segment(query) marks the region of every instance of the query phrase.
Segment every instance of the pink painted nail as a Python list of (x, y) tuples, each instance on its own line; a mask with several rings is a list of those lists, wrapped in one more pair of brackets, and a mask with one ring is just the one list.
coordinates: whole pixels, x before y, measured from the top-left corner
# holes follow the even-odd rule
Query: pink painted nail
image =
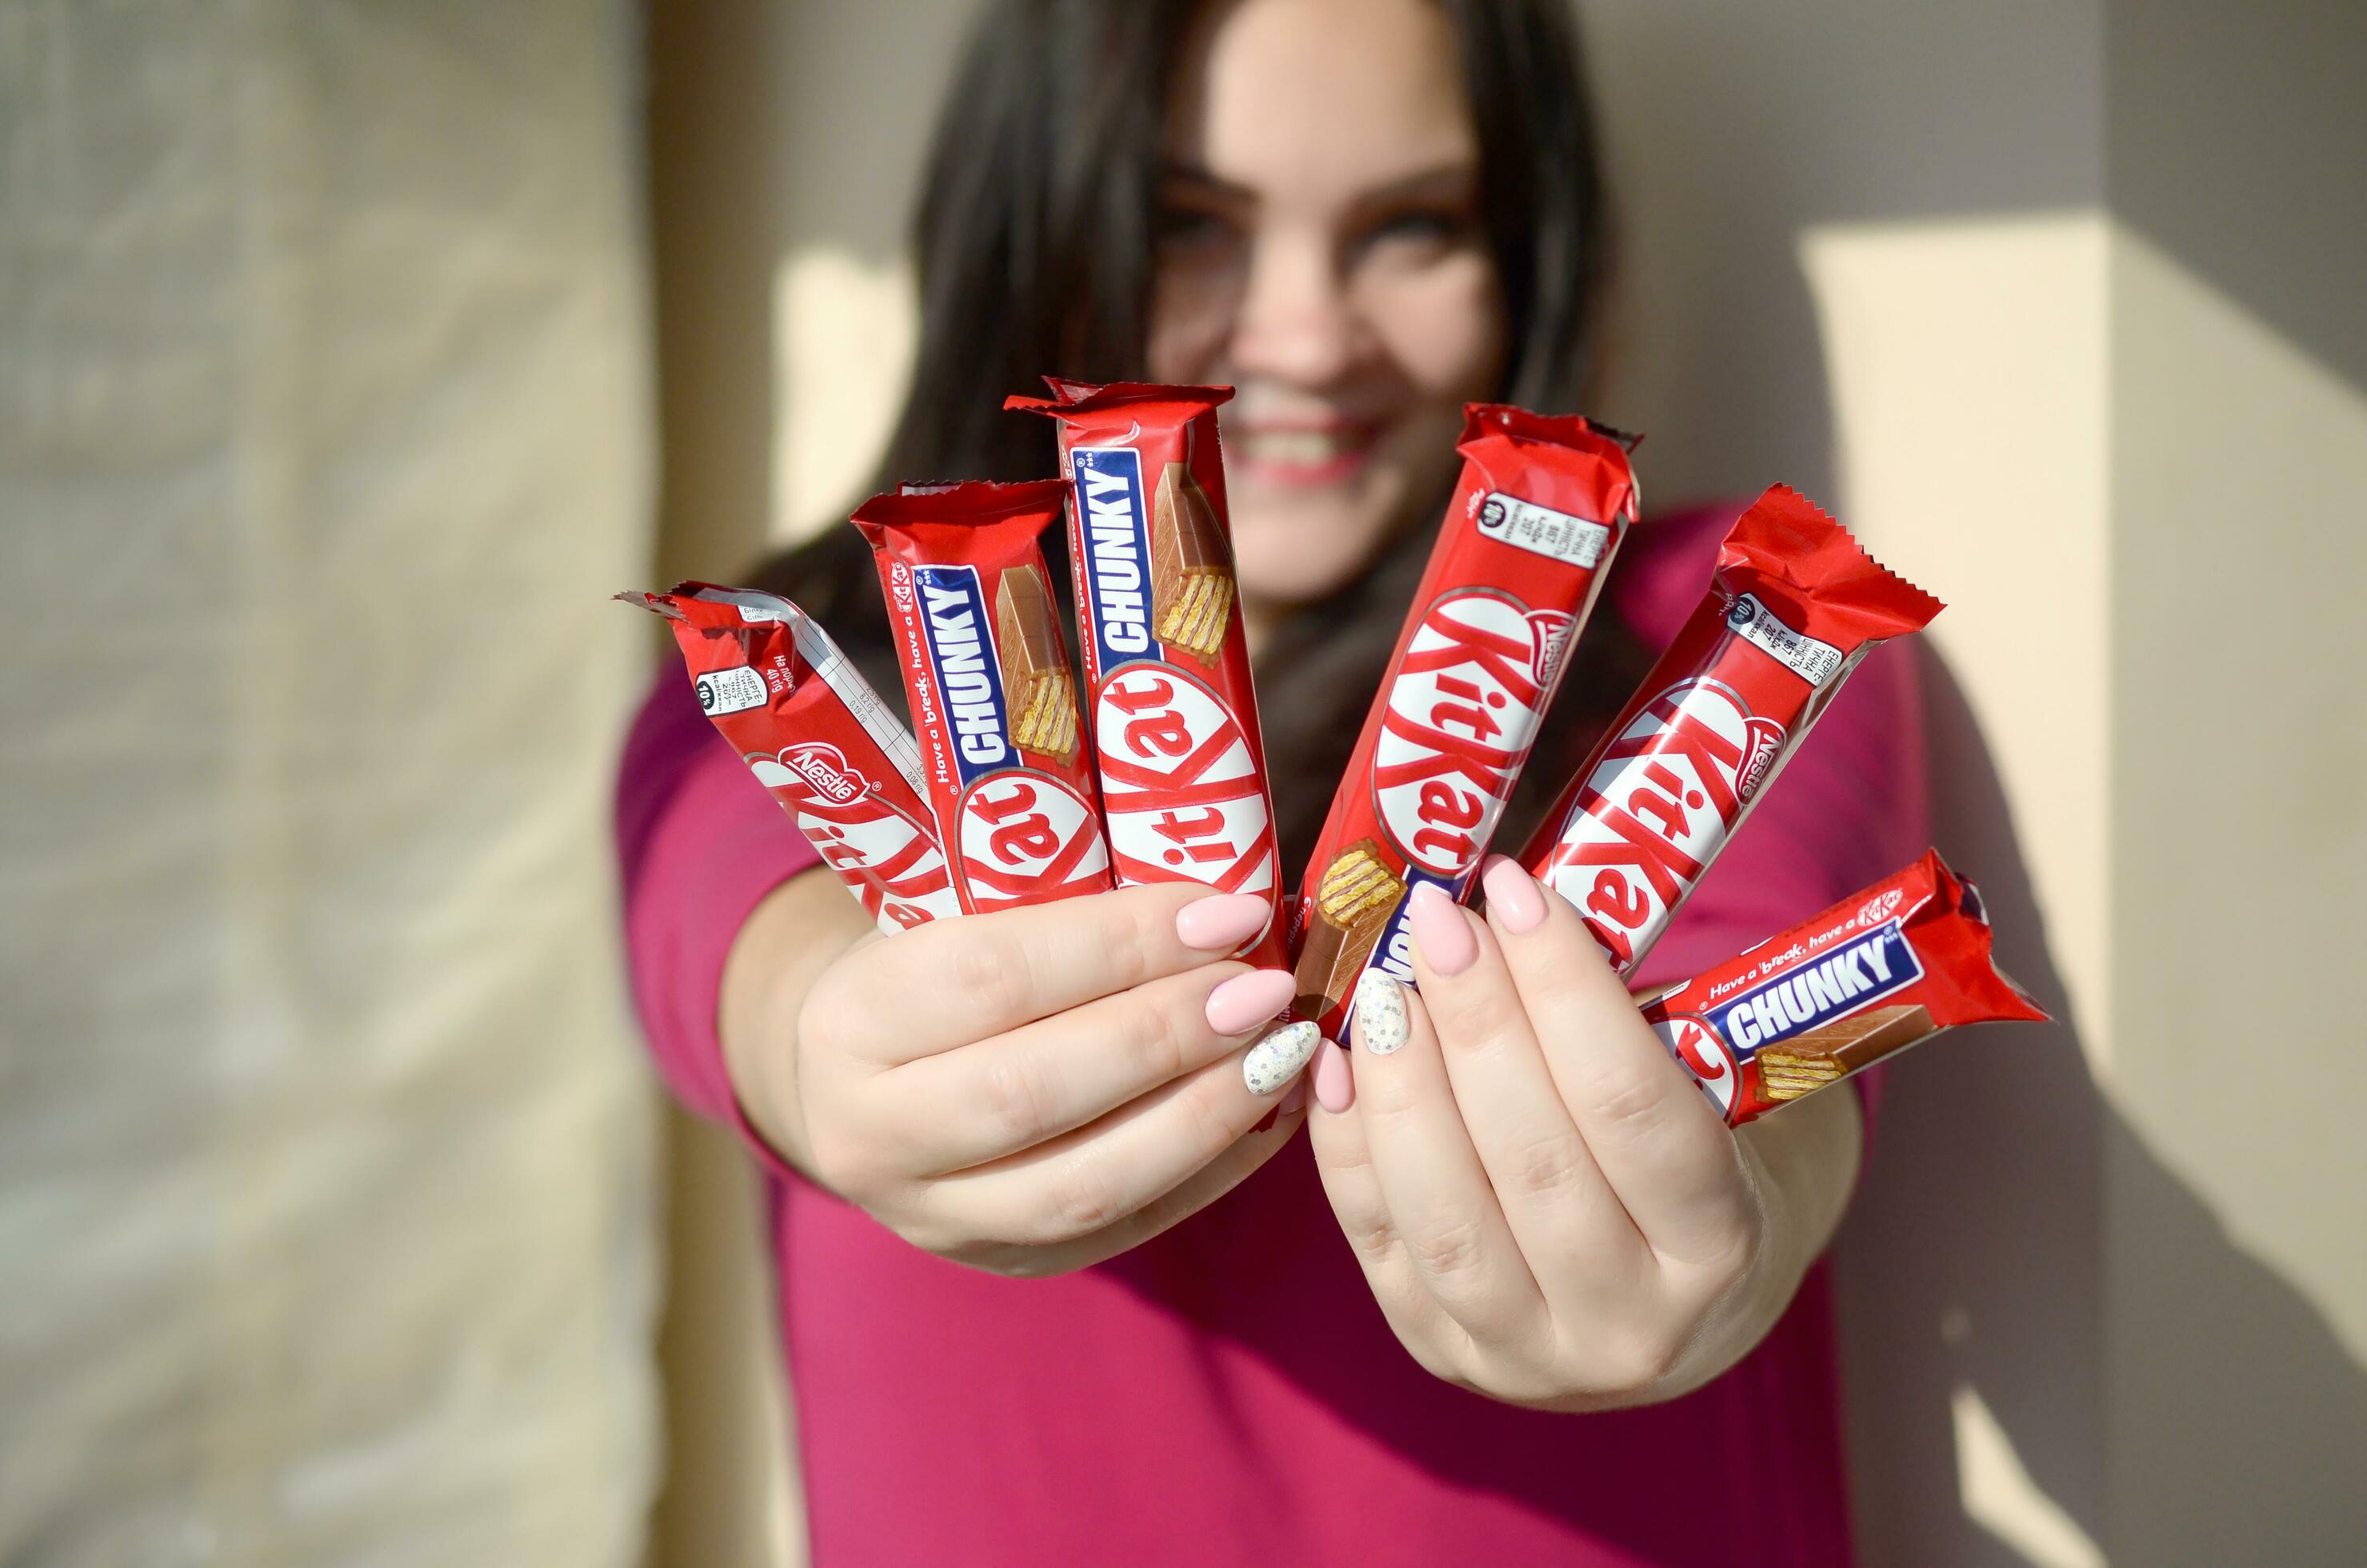
[(1481, 878), (1489, 908), (1508, 932), (1521, 935), (1534, 930), (1544, 923), (1547, 913), (1540, 885), (1512, 858), (1499, 855), (1490, 858)]
[(1281, 970), (1259, 970), (1226, 980), (1211, 992), (1205, 1006), (1207, 1025), (1217, 1034), (1229, 1036), (1246, 1033), (1277, 1016), (1289, 1005), (1297, 990), (1292, 971)]
[(1206, 951), (1231, 951), (1263, 931), (1274, 913), (1265, 899), (1254, 894), (1220, 894), (1199, 899), (1183, 907), (1176, 915), (1177, 937), (1188, 947)]
[(1458, 906), (1433, 883), (1418, 883), (1410, 900), (1410, 921), (1421, 955), (1433, 971), (1441, 976), (1453, 976), (1468, 968), (1478, 958), (1478, 943)]
[(1318, 1048), (1312, 1074), (1314, 1099), (1325, 1111), (1334, 1114), (1343, 1113), (1353, 1106), (1354, 1096), (1353, 1077), (1348, 1051), (1328, 1041)]

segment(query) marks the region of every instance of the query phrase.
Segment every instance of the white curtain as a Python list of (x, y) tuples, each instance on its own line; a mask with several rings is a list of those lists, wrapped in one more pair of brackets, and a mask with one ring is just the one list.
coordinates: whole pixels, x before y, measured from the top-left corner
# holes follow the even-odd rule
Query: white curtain
[(625, 1563), (636, 1561), (655, 1468), (651, 1119), (618, 985), (605, 819), (616, 741), (649, 652), (635, 618), (603, 597), (643, 577), (652, 480), (639, 215), (635, 12), (622, 0), (103, 4), (94, 0), (0, 0), (0, 1560), (12, 1563)]

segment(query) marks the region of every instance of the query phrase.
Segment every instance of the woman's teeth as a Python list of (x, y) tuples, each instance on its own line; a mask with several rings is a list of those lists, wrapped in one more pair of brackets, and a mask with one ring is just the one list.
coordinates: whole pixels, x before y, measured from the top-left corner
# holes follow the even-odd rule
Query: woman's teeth
[(1313, 467), (1333, 462), (1358, 446), (1349, 431), (1293, 430), (1246, 433), (1237, 444), (1242, 456), (1249, 460), (1280, 466)]

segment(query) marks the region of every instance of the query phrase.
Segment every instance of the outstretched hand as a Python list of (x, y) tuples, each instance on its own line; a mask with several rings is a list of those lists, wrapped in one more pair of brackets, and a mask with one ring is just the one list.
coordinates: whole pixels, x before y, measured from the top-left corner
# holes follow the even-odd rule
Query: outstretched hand
[(1829, 1238), (1855, 1178), (1861, 1132), (1854, 1095), (1814, 1096), (1771, 1121), (1731, 1132), (1648, 1026), (1573, 910), (1501, 857), (1488, 869), (1485, 919), (1425, 887), (1411, 910), (1419, 994), (1375, 970), (1359, 989), (1348, 1057), (1325, 1045), (1310, 1131), (1325, 1189), (1385, 1316), (1410, 1352), (1437, 1376), (1509, 1403), (1564, 1410), (1610, 1408), (1675, 1396), (1719, 1373), (1765, 1335)]
[[(923, 1249), (1000, 1273), (1038, 1275), (1081, 1267), (1143, 1242), (1230, 1189), (1296, 1133), (1296, 1114), (1259, 1132), (1313, 1046), (1313, 1027), (1265, 1033), (1292, 994), (1292, 976), (1228, 958), (1271, 918), (1263, 900), (1171, 882), (926, 925), (888, 940), (857, 937), (814, 976), (783, 985), (796, 1008), (753, 1006), (724, 1032), (732, 1082), (752, 1124), (792, 1163)], [(763, 910), (742, 939), (757, 957), (794, 947), (764, 940)], [(810, 929), (811, 914), (790, 907), (781, 917), (795, 930)], [(814, 897), (845, 902), (840, 890), (816, 875)]]

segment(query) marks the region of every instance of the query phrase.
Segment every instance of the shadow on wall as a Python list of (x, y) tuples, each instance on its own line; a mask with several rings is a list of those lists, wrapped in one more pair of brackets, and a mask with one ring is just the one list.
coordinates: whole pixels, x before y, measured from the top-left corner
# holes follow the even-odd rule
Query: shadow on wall
[[(2171, 1257), (2191, 1287), (2175, 1300), (2146, 1303), (2152, 1340), (2177, 1349), (2150, 1373), (2184, 1387), (2184, 1397), (2146, 1403), (2178, 1414), (2174, 1426), (2112, 1438), (2214, 1456), (2176, 1469), (2192, 1480), (2176, 1499), (2118, 1499), (2119, 1511), (2171, 1509), (2195, 1522), (2191, 1562), (2334, 1563), (2367, 1540), (2367, 1494), (2356, 1467), (2367, 1446), (2367, 1378), (2310, 1303), (2231, 1243), (2207, 1207), (2153, 1156), (2097, 1091), (2070, 1026), (1991, 1029), (1905, 1059), (1891, 1070), (1874, 1156), (1838, 1250), (1853, 1464), (1865, 1561), (1983, 1567), (2094, 1559), (2045, 1549), (2067, 1539), (2011, 1503), (1992, 1514), (1980, 1480), (1968, 1489), (1956, 1415), (1966, 1390), (1989, 1413), (2033, 1484), (2090, 1541), (2112, 1547), (2105, 1485), (2106, 1248)], [(2003, 799), (1968, 707), (1938, 659), (1924, 650), (1932, 777), (1949, 782), (1935, 801), (1934, 840), (1952, 865), (1976, 880), (1998, 928), (2000, 962), (2059, 1019), (2070, 1017)], [(2101, 1222), (2109, 1180), (2113, 1232)]]

